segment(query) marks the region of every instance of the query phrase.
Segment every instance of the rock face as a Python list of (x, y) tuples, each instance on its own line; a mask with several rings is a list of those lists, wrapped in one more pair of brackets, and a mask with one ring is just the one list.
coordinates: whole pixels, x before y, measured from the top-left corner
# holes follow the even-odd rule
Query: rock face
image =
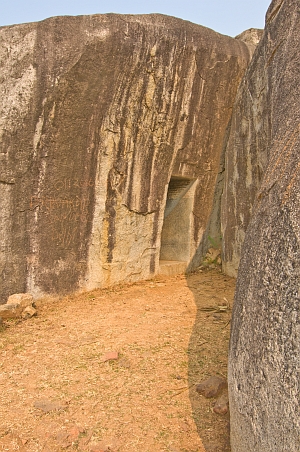
[(267, 36), (266, 32), (256, 53), (255, 53), (247, 70), (246, 74), (239, 87), (231, 121), (230, 133), (226, 144), (225, 157), (224, 186), (221, 209), (222, 252), (223, 272), (236, 278), (241, 255), (241, 249), (245, 238), (245, 234), (251, 217), (253, 204), (258, 193), (266, 167), (268, 158), (268, 147), (270, 138), (269, 111), (270, 102), (269, 81), (265, 69)]
[[(265, 32), (240, 90), (240, 96), (249, 88), (248, 96), (243, 99), (239, 97), (233, 119), (249, 117), (245, 125), (242, 120), (240, 132), (234, 132), (233, 142), (243, 136), (241, 143), (241, 159), (248, 159), (250, 173), (242, 173), (237, 169), (234, 181), (227, 180), (233, 194), (235, 183), (245, 187), (233, 209), (240, 209), (243, 201), (249, 204), (253, 203), (251, 179), (256, 172), (256, 182), (262, 169), (264, 176), (255, 201), (243, 248), (237, 283), (232, 325), (229, 366), (229, 380), (232, 452), (298, 452), (300, 448), (300, 407), (299, 390), (300, 374), (299, 367), (300, 345), (299, 291), (300, 271), (300, 120), (299, 106), (300, 90), (299, 77), (300, 57), (299, 53), (300, 37), (299, 31), (300, 7), (298, 0), (272, 1), (267, 13)], [(264, 161), (260, 162), (257, 150), (261, 149)], [(246, 181), (248, 175), (249, 181), (248, 187)]]
[(261, 39), (263, 34), (263, 30), (259, 29), (255, 29), (251, 28), (251, 29), (246, 30), (234, 38), (241, 40), (246, 43), (251, 53), (251, 57), (253, 55), (255, 50)]
[[(250, 51), (244, 42), (221, 35), (203, 27), (162, 15), (125, 16), (109, 15), (51, 18), (42, 22), (0, 28), (1, 85), (0, 91), (0, 303), (4, 303), (9, 295), (16, 292), (31, 292), (35, 297), (47, 293), (60, 293), (106, 286), (125, 280), (129, 281), (146, 278), (158, 272), (160, 255), (165, 259), (184, 260), (190, 269), (201, 260), (211, 215), (225, 132), (229, 121), (237, 89), (250, 58)], [(179, 218), (177, 237), (173, 238), (174, 224)], [(178, 251), (170, 257), (169, 249), (173, 247)]]

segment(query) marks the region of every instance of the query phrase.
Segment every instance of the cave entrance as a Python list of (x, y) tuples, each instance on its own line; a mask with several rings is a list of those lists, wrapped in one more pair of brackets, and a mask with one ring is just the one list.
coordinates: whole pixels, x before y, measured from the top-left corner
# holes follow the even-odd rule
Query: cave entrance
[(173, 176), (169, 183), (161, 237), (160, 262), (160, 273), (170, 275), (184, 272), (187, 268), (187, 264), (190, 259), (191, 231), (191, 217), (194, 198), (194, 192), (193, 187), (195, 180), (181, 177)]

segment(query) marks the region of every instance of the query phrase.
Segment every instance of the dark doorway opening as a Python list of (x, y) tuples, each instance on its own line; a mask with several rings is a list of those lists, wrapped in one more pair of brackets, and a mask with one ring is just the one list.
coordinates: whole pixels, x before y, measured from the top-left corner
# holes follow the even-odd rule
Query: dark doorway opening
[(160, 273), (169, 274), (174, 274), (184, 272), (190, 257), (191, 235), (191, 217), (194, 199), (194, 191), (192, 188), (195, 181), (196, 180), (173, 176), (170, 181), (168, 188), (164, 220), (161, 236), (160, 265)]

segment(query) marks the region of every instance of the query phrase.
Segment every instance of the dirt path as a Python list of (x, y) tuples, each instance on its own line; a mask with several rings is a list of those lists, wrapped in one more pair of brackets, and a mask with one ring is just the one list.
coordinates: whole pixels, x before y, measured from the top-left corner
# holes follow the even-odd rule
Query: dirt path
[[(207, 451), (228, 452), (228, 417), (212, 413), (212, 401), (198, 395), (193, 385), (212, 375), (226, 375), (226, 367), (230, 311), (218, 313), (218, 306), (232, 302), (235, 281), (214, 270), (194, 274), (188, 277), (181, 276), (154, 280), (107, 290), (95, 291), (58, 300), (48, 299), (37, 303), (38, 316), (29, 320), (10, 324), (0, 332), (0, 451), (53, 452), (57, 451), (168, 452), (204, 452), (201, 437)], [(107, 352), (118, 352), (118, 359), (104, 360)]]

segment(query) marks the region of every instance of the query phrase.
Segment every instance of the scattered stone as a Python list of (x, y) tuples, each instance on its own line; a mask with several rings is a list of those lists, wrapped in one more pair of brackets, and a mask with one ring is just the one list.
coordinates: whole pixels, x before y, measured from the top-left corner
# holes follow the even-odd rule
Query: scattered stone
[(119, 359), (118, 363), (119, 367), (126, 368), (124, 369), (129, 369), (131, 366), (130, 360), (128, 358), (124, 357), (120, 358), (122, 359)]
[(82, 429), (76, 426), (73, 426), (68, 432), (68, 438), (71, 443), (76, 441), (78, 438), (80, 434), (80, 433), (84, 433), (84, 429)]
[(40, 400), (34, 402), (34, 407), (46, 413), (53, 411), (63, 410), (67, 408), (67, 405), (60, 402), (53, 402), (46, 400)]
[(208, 260), (212, 262), (216, 261), (217, 259), (220, 255), (220, 250), (218, 249), (210, 248), (207, 253), (206, 256), (207, 260)]
[(62, 444), (64, 444), (65, 447), (69, 447), (68, 434), (66, 431), (59, 431), (56, 436), (56, 441)]
[(205, 268), (214, 269), (219, 265), (223, 262), (222, 261), (220, 253), (221, 253), (220, 249), (210, 248), (207, 252), (200, 267), (201, 268)]
[[(84, 433), (84, 429), (80, 428), (75, 425), (71, 428), (68, 431), (64, 430), (59, 431), (56, 435), (56, 440), (59, 444), (61, 448), (66, 449), (72, 446), (74, 442), (78, 440), (80, 433)], [(83, 448), (79, 449), (82, 450)]]
[(104, 354), (102, 358), (103, 363), (104, 362), (113, 360), (117, 360), (119, 356), (118, 352), (109, 352), (105, 354)]
[(17, 304), (3, 304), (5, 305), (0, 305), (0, 317), (3, 319), (14, 319), (20, 317), (22, 310), (22, 308)]
[(197, 385), (196, 386), (196, 391), (201, 395), (202, 395), (207, 398), (211, 398), (216, 397), (221, 393), (223, 389), (227, 388), (227, 381), (222, 377), (217, 376), (213, 376)]
[(14, 294), (9, 297), (6, 304), (0, 306), (0, 315), (2, 319), (13, 319), (21, 317), (25, 319), (29, 318), (36, 314), (36, 310), (33, 306), (33, 298), (31, 294), (25, 293), (17, 293), (19, 294)]
[(89, 449), (90, 452), (106, 452), (107, 450), (108, 449), (104, 448), (102, 443), (98, 443), (100, 444), (92, 444)]
[(222, 395), (216, 400), (215, 406), (214, 404), (213, 411), (217, 414), (224, 415), (228, 413), (229, 407), (229, 401), (228, 394), (226, 393)]
[(9, 297), (6, 304), (9, 305), (13, 304), (18, 305), (23, 308), (25, 308), (29, 306), (32, 306), (33, 302), (33, 297), (31, 294), (27, 293), (17, 293), (19, 294), (14, 294), (10, 296)]
[(32, 306), (28, 306), (23, 310), (22, 314), (22, 318), (26, 320), (36, 315), (37, 315), (37, 313), (36, 309)]

